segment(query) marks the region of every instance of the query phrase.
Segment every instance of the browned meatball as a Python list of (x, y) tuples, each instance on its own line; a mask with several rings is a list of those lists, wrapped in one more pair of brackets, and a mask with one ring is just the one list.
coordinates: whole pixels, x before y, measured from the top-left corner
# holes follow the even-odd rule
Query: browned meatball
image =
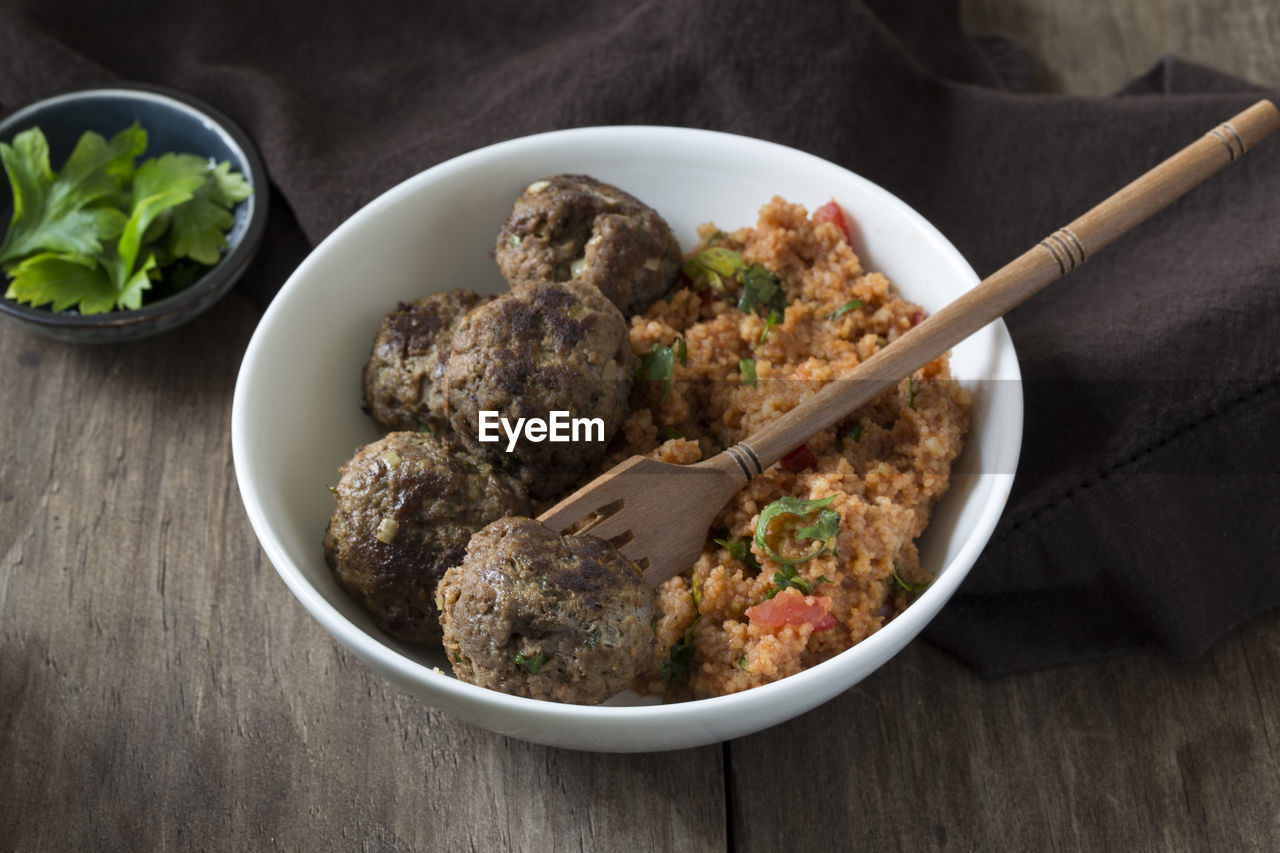
[(512, 517), (493, 522), (472, 537), (463, 563), (447, 571), (437, 590), (445, 648), (456, 676), (464, 681), (515, 695), (578, 704), (598, 704), (624, 689), (651, 666), (656, 646), (657, 592), (645, 583), (636, 567), (607, 542), (588, 535), (559, 535), (533, 519)]
[(402, 303), (384, 318), (375, 338), (371, 354), (363, 373), (363, 393), (366, 410), (377, 424), (388, 430), (414, 430), (424, 426), (440, 429), (446, 428), (448, 420), (440, 383), (449, 354), (453, 330), (468, 311), (491, 298), (464, 289), (429, 294), (411, 303)]
[(377, 624), (391, 636), (411, 643), (434, 643), (440, 639), (440, 627), (434, 604), (434, 588), (448, 567), (461, 561), (472, 533), (500, 516), (530, 512), (522, 486), (488, 463), (450, 450), (443, 441), (422, 433), (395, 432), (362, 448), (342, 467), (340, 481), (334, 490), (337, 506), (324, 536), (324, 553), (339, 586), (372, 613)]
[[(451, 425), (469, 449), (488, 452), (504, 468), (523, 481), (532, 497), (540, 501), (556, 498), (605, 453), (608, 443), (627, 415), (635, 361), (629, 342), (628, 326), (618, 309), (593, 286), (573, 281), (562, 284), (541, 282), (519, 287), (470, 312), (457, 327), (444, 378)], [(604, 431), (594, 430), (589, 441), (533, 441), (524, 436), (508, 454), (506, 436), (499, 429), (497, 442), (480, 442), (480, 412), (493, 411), (514, 424), (519, 417), (548, 420), (553, 411), (565, 411), (574, 419), (600, 419)]]
[(595, 285), (628, 316), (643, 311), (673, 288), (683, 262), (680, 247), (669, 225), (657, 212), (622, 190), (584, 175), (558, 175), (531, 183), (515, 203), (512, 212), (500, 230), (494, 254), (501, 271), (513, 287), (532, 281), (566, 281), (574, 279)]

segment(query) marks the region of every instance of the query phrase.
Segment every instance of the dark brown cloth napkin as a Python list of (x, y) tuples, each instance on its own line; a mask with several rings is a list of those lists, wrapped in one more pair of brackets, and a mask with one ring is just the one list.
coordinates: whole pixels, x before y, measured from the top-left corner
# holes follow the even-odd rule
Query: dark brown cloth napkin
[[(90, 5), (66, 0), (0, 3), (0, 107), (7, 111), (67, 88), (126, 79), (180, 88), (226, 111), (258, 141), (275, 186), (276, 212), (265, 253), (243, 286), (265, 303), (303, 253), (366, 201), (421, 169), (482, 145), (539, 131), (586, 125), (641, 123), (713, 128), (780, 142), (839, 163), (890, 189), (937, 224), (983, 276), (1258, 97), (1255, 86), (1170, 58), (1113, 97), (1064, 97), (1029, 92), (1030, 57), (1012, 41), (963, 35), (956, 2), (897, 0), (790, 5), (773, 2), (672, 3), (667, 0), (487, 2), (260, 3)], [(1280, 602), (1280, 455), (1275, 448), (1280, 399), (1280, 142), (1273, 139), (1007, 318), (1025, 376), (1026, 420), (1022, 456), (1012, 498), (992, 541), (957, 596), (928, 630), (930, 638), (985, 672), (1005, 672), (1160, 646), (1177, 656), (1197, 655), (1233, 625)]]

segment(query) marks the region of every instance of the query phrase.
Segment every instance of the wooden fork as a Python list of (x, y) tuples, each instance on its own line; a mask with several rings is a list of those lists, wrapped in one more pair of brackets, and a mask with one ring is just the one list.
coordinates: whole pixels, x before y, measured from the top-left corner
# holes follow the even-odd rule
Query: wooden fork
[(1084, 263), (1094, 253), (1236, 159), (1280, 126), (1280, 113), (1270, 101), (1264, 99), (1216, 128), (1048, 237), (852, 370), (741, 442), (702, 462), (684, 467), (637, 456), (618, 465), (542, 514), (539, 520), (559, 532), (591, 517), (578, 530), (611, 541), (642, 568), (645, 580), (654, 586), (695, 563), (703, 549), (709, 527), (728, 500), (750, 481), (815, 434), (830, 427), (1049, 284)]

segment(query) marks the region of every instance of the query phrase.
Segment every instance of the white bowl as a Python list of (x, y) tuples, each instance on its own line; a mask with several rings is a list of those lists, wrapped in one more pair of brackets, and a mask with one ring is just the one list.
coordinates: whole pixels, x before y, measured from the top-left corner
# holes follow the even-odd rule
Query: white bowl
[(972, 431), (952, 482), (921, 545), (921, 563), (938, 578), (902, 615), (852, 649), (795, 676), (738, 694), (665, 706), (628, 695), (591, 708), (509, 696), (455, 680), (442, 652), (423, 651), (391, 640), (336, 585), (322, 555), (322, 535), (333, 506), (328, 487), (356, 447), (380, 436), (361, 408), (360, 375), (380, 319), (397, 304), (434, 290), (465, 287), (488, 293), (507, 289), (490, 254), (500, 226), (518, 195), (534, 179), (561, 172), (586, 173), (630, 191), (667, 218), (686, 251), (696, 239), (695, 226), (710, 220), (727, 229), (754, 223), (759, 207), (776, 194), (812, 209), (835, 198), (858, 224), (864, 267), (885, 273), (906, 297), (934, 312), (976, 284), (978, 277), (955, 248), (929, 223), (893, 195), (855, 174), (810, 155), (758, 140), (705, 131), (657, 127), (601, 127), (552, 132), (485, 147), (427, 170), (384, 193), (335, 230), (298, 268), (266, 311), (245, 354), (234, 395), (232, 433), (236, 473), (250, 521), (269, 559), (298, 600), (335, 638), (379, 673), (458, 718), (504, 734), (544, 744), (599, 751), (655, 751), (703, 745), (751, 733), (799, 715), (851, 687), (905, 646), (951, 597), (987, 541), (1008, 497), (1021, 439), (1022, 403), (1016, 355), (1003, 323), (992, 324), (953, 349), (952, 371), (973, 390)]

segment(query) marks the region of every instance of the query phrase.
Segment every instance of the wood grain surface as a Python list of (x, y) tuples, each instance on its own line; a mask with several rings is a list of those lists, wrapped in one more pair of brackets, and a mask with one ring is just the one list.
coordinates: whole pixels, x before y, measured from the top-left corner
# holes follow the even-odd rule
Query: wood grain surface
[[(262, 554), (244, 514), (233, 475), (228, 424), (236, 368), (259, 314), (243, 295), (236, 293), (180, 333), (133, 345), (87, 349), (43, 340), (5, 324), (0, 336), (0, 791), (0, 850), (844, 850), (1240, 850), (1280, 850), (1280, 612), (1239, 627), (1199, 661), (1179, 662), (1154, 654), (986, 680), (932, 647), (918, 642), (853, 690), (791, 723), (720, 746), (658, 755), (594, 755), (534, 746), (482, 731), (425, 707), (342, 651), (293, 599)], [(1106, 4), (1057, 3), (1052, 0), (971, 0), (965, 18), (971, 32), (1007, 31), (1028, 41), (1040, 55), (1048, 86), (1084, 93), (1113, 90), (1168, 50), (1280, 86), (1280, 11), (1271, 0), (1113, 0)]]

